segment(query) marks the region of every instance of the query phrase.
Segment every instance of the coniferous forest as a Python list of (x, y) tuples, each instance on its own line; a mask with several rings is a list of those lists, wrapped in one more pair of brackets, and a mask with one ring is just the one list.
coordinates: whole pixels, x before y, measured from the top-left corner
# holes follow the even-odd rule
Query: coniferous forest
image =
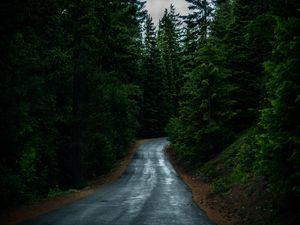
[[(215, 192), (221, 194), (228, 193), (235, 186), (251, 187), (250, 192), (261, 192), (261, 196), (269, 196), (262, 206), (274, 217), (299, 205), (300, 195), (300, 2), (296, 0), (185, 0), (189, 3), (190, 15), (180, 16), (173, 5), (166, 9), (157, 28), (145, 8), (145, 0), (81, 0), (77, 1), (59, 0), (5, 0), (0, 2), (0, 138), (1, 142), (0, 177), (0, 205), (2, 209), (46, 196), (55, 189), (65, 190), (82, 187), (86, 181), (106, 173), (116, 166), (119, 160), (126, 156), (131, 145), (138, 138), (168, 136), (173, 154), (191, 171), (210, 180)], [(219, 165), (212, 160), (220, 156), (223, 160)]]

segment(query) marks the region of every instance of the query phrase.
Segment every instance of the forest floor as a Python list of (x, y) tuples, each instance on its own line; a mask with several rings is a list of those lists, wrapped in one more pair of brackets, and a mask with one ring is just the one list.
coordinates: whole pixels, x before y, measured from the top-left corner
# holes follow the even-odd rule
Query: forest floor
[[(177, 161), (170, 148), (168, 147), (166, 150), (166, 154), (168, 158), (177, 172), (187, 185), (191, 188), (194, 202), (204, 211), (205, 211), (208, 217), (218, 225), (241, 225), (243, 224), (239, 216), (236, 212), (238, 211), (239, 205), (235, 205), (234, 207), (229, 203), (227, 199), (221, 197), (213, 194), (211, 185), (207, 182), (203, 181), (202, 179), (196, 178), (183, 166)], [(238, 195), (240, 194), (236, 193)]]
[(131, 161), (138, 148), (145, 140), (138, 140), (133, 146), (130, 150), (128, 155), (119, 162), (119, 166), (107, 174), (101, 176), (91, 181), (89, 181), (87, 186), (80, 190), (71, 190), (67, 193), (60, 196), (55, 197), (35, 202), (28, 203), (14, 208), (8, 209), (0, 213), (0, 225), (12, 225), (17, 224), (21, 222), (38, 216), (62, 207), (66, 205), (88, 196), (95, 192), (98, 188), (102, 186), (110, 183), (118, 179), (124, 173)]

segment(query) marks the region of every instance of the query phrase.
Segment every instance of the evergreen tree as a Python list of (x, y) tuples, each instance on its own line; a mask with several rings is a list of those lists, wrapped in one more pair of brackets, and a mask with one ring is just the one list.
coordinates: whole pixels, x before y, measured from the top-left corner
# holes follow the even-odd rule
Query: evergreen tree
[(230, 98), (231, 93), (236, 89), (227, 81), (230, 76), (227, 70), (222, 67), (222, 63), (224, 59), (217, 48), (214, 41), (209, 41), (204, 47), (200, 48), (195, 61), (196, 66), (187, 74), (184, 86), (182, 90), (182, 95), (180, 103), (180, 113), (178, 118), (173, 118), (169, 124), (168, 131), (174, 147), (177, 152), (188, 162), (196, 164), (205, 162), (229, 144), (232, 139), (232, 132), (230, 124), (231, 120), (234, 115), (232, 111), (232, 106), (234, 103)]
[[(273, 51), (272, 58), (264, 65), (269, 76), (267, 83), (267, 105), (262, 111), (259, 126), (260, 130), (256, 140), (256, 165), (259, 170), (259, 174), (263, 175), (268, 182), (270, 190), (278, 196), (277, 201), (282, 205), (282, 199), (296, 201), (300, 194), (300, 175), (299, 177), (300, 168), (299, 123), (300, 125), (299, 117), (300, 107), (299, 103), (300, 89), (299, 71), (300, 71), (299, 63), (300, 57), (300, 15), (298, 10), (300, 6), (299, 2), (293, 1), (276, 1), (272, 3), (272, 13), (276, 19), (275, 36), (275, 40), (273, 44)], [(277, 9), (278, 4), (282, 5), (282, 10)]]
[(263, 67), (263, 62), (269, 58), (271, 53), (271, 46), (273, 27), (273, 19), (267, 15), (269, 5), (267, 1), (253, 1), (237, 0), (233, 2), (233, 20), (229, 27), (229, 34), (226, 41), (228, 45), (227, 49), (228, 53), (227, 68), (232, 71), (231, 83), (235, 84), (239, 88), (233, 93), (232, 98), (236, 101), (235, 110), (237, 113), (234, 119), (234, 128), (237, 132), (246, 129), (255, 124), (258, 114), (258, 110), (262, 102), (264, 91), (263, 85), (266, 76)]
[(194, 29), (194, 32), (198, 38), (198, 43), (199, 43), (205, 40), (208, 36), (210, 21), (212, 20), (212, 16), (213, 10), (212, 3), (206, 0), (187, 0), (185, 1), (189, 3), (188, 9), (192, 11), (186, 18), (189, 25), (191, 27)]
[(49, 1), (29, 0), (24, 2), (19, 1), (1, 2), (0, 46), (2, 51), (0, 63), (1, 71), (0, 118), (2, 122), (0, 132), (1, 145), (5, 150), (0, 162), (0, 171), (1, 207), (6, 207), (11, 204), (37, 197), (45, 196), (52, 187), (66, 188), (79, 186), (83, 179), (101, 174), (111, 169), (117, 160), (125, 155), (135, 135), (138, 111), (137, 102), (141, 91), (134, 84), (140, 75), (137, 69), (141, 57), (139, 28), (144, 6), (143, 1), (102, 1), (84, 0), (75, 2), (65, 1)]
[[(186, 70), (185, 81), (180, 102), (179, 118), (173, 118), (169, 124), (168, 131), (174, 147), (181, 157), (193, 164), (203, 163), (220, 151), (231, 141), (233, 136), (230, 122), (235, 113), (232, 109), (234, 102), (230, 97), (235, 88), (229, 81), (230, 77), (230, 71), (225, 68), (224, 62), (226, 59), (226, 53), (225, 46), (218, 36), (211, 36), (204, 39), (198, 44), (197, 51), (191, 52), (191, 56), (190, 68)], [(218, 14), (222, 19), (224, 15), (223, 6), (218, 8)], [(221, 23), (225, 28), (226, 22), (218, 19), (213, 23)]]
[(144, 54), (143, 65), (142, 67), (143, 71), (142, 82), (143, 98), (141, 106), (142, 112), (141, 111), (142, 117), (141, 132), (140, 132), (142, 136), (158, 136), (162, 134), (164, 127), (166, 123), (166, 116), (164, 110), (164, 102), (163, 77), (160, 60), (160, 56), (159, 51), (157, 45), (157, 39), (154, 25), (152, 19), (149, 15), (146, 18), (145, 27)]
[(167, 121), (172, 115), (176, 115), (177, 113), (179, 94), (181, 85), (182, 77), (181, 67), (179, 63), (180, 61), (180, 53), (181, 51), (179, 41), (180, 40), (178, 26), (180, 22), (179, 17), (175, 12), (175, 8), (171, 4), (169, 12), (166, 8), (162, 18), (159, 23), (158, 40), (158, 47), (160, 52), (162, 65), (163, 75), (163, 87), (165, 92), (164, 96), (165, 105), (166, 117), (164, 121)]

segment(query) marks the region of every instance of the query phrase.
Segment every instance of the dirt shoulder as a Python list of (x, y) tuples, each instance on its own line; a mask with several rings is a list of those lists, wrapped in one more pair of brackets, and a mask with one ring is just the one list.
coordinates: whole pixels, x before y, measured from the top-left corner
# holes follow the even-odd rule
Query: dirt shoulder
[(209, 218), (218, 225), (240, 225), (242, 224), (238, 215), (235, 215), (235, 209), (232, 209), (232, 206), (228, 204), (228, 202), (221, 198), (212, 194), (212, 189), (209, 183), (205, 182), (201, 179), (197, 179), (190, 174), (184, 167), (180, 165), (168, 147), (166, 149), (166, 154), (168, 158), (177, 172), (180, 176), (191, 189), (192, 191), (194, 201), (201, 209), (205, 211)]
[(68, 194), (61, 196), (37, 202), (31, 203), (26, 204), (18, 207), (6, 210), (0, 214), (0, 225), (13, 225), (21, 222), (38, 216), (62, 207), (66, 205), (88, 196), (96, 191), (100, 187), (104, 185), (112, 182), (116, 180), (123, 175), (123, 174), (132, 160), (132, 159), (138, 148), (145, 140), (138, 140), (130, 150), (128, 155), (120, 161), (120, 164), (118, 168), (109, 173), (89, 182), (88, 186), (80, 190), (75, 190)]

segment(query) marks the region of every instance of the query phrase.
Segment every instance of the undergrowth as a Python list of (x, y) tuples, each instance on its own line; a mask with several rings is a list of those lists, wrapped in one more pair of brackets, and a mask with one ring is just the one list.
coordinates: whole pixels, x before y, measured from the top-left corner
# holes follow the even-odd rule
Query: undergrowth
[(220, 196), (231, 205), (228, 206), (237, 208), (237, 213), (243, 222), (245, 224), (254, 225), (279, 225), (280, 223), (276, 221), (279, 210), (276, 206), (276, 196), (268, 189), (268, 185), (263, 176), (255, 173), (255, 166), (253, 163), (253, 156), (249, 153), (256, 130), (252, 128), (242, 134), (229, 146), (216, 157), (193, 171), (197, 178), (198, 177), (210, 183), (212, 188), (213, 195)]

